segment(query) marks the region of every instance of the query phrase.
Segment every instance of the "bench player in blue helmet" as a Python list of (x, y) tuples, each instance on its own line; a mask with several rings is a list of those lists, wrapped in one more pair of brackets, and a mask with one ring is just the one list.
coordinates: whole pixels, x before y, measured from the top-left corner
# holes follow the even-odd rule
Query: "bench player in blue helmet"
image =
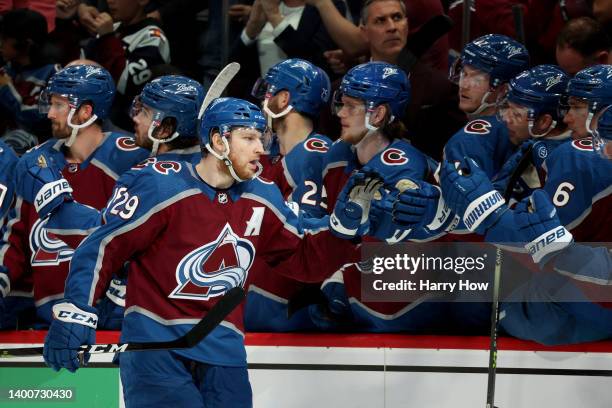
[[(593, 137), (565, 143), (554, 150), (544, 164), (547, 176), (543, 191), (537, 190), (531, 196), (531, 212), (523, 201), (513, 213), (504, 203), (482, 219), (480, 224), (486, 229), (486, 241), (526, 243), (525, 247), (536, 263), (553, 269), (558, 273), (536, 274), (525, 284), (517, 288), (511, 295), (514, 302), (507, 302), (502, 305), (501, 325), (509, 334), (547, 344), (562, 344), (598, 340), (612, 336), (611, 314), (609, 305), (610, 293), (607, 288), (612, 271), (609, 248), (593, 248), (571, 243), (574, 238), (578, 242), (610, 242), (610, 211), (612, 187), (610, 144), (612, 137), (612, 115), (607, 108), (591, 122)], [(449, 205), (461, 215), (467, 208), (473, 208), (479, 200), (475, 199), (491, 192), (493, 187), (484, 174), (473, 161), (466, 159), (459, 167), (466, 170), (459, 174), (454, 165), (446, 162), (441, 169), (442, 188)]]
[[(197, 130), (197, 115), (204, 98), (204, 91), (201, 85), (190, 78), (172, 75), (158, 78), (146, 84), (139, 96), (135, 97), (131, 114), (133, 119), (135, 132), (135, 145), (150, 152), (150, 157), (143, 163), (133, 165), (141, 166), (167, 160), (197, 162), (201, 156), (199, 138)], [(101, 216), (102, 212), (72, 200), (67, 200), (52, 211), (45, 228), (74, 249), (84, 238), (104, 222)], [(109, 329), (120, 329), (126, 292), (126, 278), (119, 275), (110, 283), (107, 293), (98, 306), (101, 327)], [(111, 198), (122, 194), (121, 190), (116, 188)]]
[(510, 81), (507, 94), (503, 101), (498, 105), (498, 114), (500, 118), (507, 126), (511, 143), (521, 147), (508, 160), (495, 178), (495, 186), (498, 191), (504, 192), (510, 177), (523, 156), (530, 149), (530, 161), (515, 186), (515, 199), (519, 199), (530, 195), (533, 190), (541, 187), (544, 183), (542, 165), (550, 153), (561, 144), (571, 140), (571, 132), (563, 121), (568, 109), (567, 98), (567, 86), (570, 79), (561, 69), (553, 65), (540, 65), (522, 73)]
[[(77, 351), (80, 345), (94, 342), (97, 317), (93, 305), (103, 293), (112, 273), (127, 260), (130, 285), (139, 289), (127, 291), (125, 316), (122, 328), (122, 341), (162, 341), (178, 338), (192, 328), (221, 296), (232, 287), (245, 285), (255, 257), (260, 257), (283, 273), (300, 279), (317, 281), (330, 274), (343, 263), (346, 252), (353, 249), (353, 244), (330, 234), (328, 217), (323, 218), (318, 230), (305, 230), (274, 184), (258, 178), (266, 121), (259, 108), (251, 103), (233, 98), (218, 98), (204, 112), (200, 127), (203, 154), (200, 163), (160, 161), (124, 173), (119, 183), (125, 188), (123, 194), (109, 203), (103, 215), (106, 223), (92, 233), (76, 250), (63, 299), (53, 310), (56, 316), (46, 337), (44, 357), (48, 365), (57, 370), (63, 367), (75, 372), (79, 365)], [(180, 407), (252, 407), (252, 394), (248, 378), (241, 311), (237, 308), (201, 342), (190, 349), (126, 353), (120, 358), (120, 372), (127, 407), (173, 406)], [(373, 194), (356, 185), (345, 193), (347, 209), (340, 207), (334, 210), (335, 216), (356, 231), (362, 226), (361, 215), (367, 208), (362, 199), (371, 199)], [(87, 321), (71, 319), (69, 309), (88, 317)]]
[[(341, 122), (342, 132), (340, 137), (327, 154), (326, 166), (324, 170), (324, 183), (329, 207), (333, 206), (337, 199), (339, 191), (352, 172), (367, 173), (373, 170), (385, 180), (385, 191), (381, 193), (381, 203), (390, 194), (398, 191), (406, 183), (415, 184), (432, 176), (428, 158), (403, 139), (403, 127), (398, 121), (410, 97), (410, 83), (405, 73), (398, 67), (388, 63), (370, 62), (353, 68), (344, 77), (334, 99), (334, 109)], [(360, 285), (363, 268), (359, 254), (355, 253), (350, 262), (323, 283), (322, 289), (328, 299), (326, 303), (308, 307), (317, 325), (326, 328), (351, 328), (366, 331), (377, 332), (416, 331), (432, 329), (440, 322), (446, 307), (443, 303), (416, 302), (412, 304), (397, 302), (367, 302), (362, 300)], [(370, 220), (364, 241), (394, 243), (409, 239), (408, 234), (402, 231), (398, 234), (392, 223), (383, 222), (377, 208), (379, 204), (375, 201), (369, 214)], [(434, 235), (425, 239), (436, 239)]]
[(473, 119), (449, 140), (444, 149), (444, 157), (449, 160), (459, 160), (466, 156), (473, 158), (490, 177), (494, 176), (511, 153), (513, 148), (509, 141), (506, 126), (495, 117), (497, 100), (504, 96), (507, 82), (528, 68), (529, 60), (527, 49), (520, 43), (506, 36), (498, 34), (489, 34), (472, 41), (466, 45), (460, 57), (451, 69), (450, 78), (459, 84), (459, 107)]
[(38, 315), (42, 322), (48, 323), (52, 320), (51, 307), (62, 296), (69, 263), (74, 250), (46, 229), (47, 215), (60, 205), (69, 197), (97, 209), (102, 209), (113, 193), (113, 187), (119, 175), (148, 156), (147, 152), (135, 146), (133, 138), (122, 134), (101, 131), (102, 120), (109, 114), (115, 91), (115, 86), (111, 76), (105, 69), (94, 65), (79, 64), (63, 68), (50, 79), (40, 98), (40, 107), (51, 121), (53, 137), (22, 156), (15, 170), (17, 198), (15, 208), (11, 215), (0, 254), (0, 262), (7, 268), (13, 289), (21, 279), (33, 280), (33, 293)]
[(599, 112), (608, 106), (612, 105), (612, 74), (612, 65), (602, 64), (586, 68), (578, 72), (569, 82), (567, 90), (569, 109), (564, 119), (572, 133), (572, 138), (576, 140), (590, 137), (591, 122)]
[[(295, 58), (285, 60), (271, 67), (264, 77), (254, 85), (252, 95), (262, 101), (263, 111), (274, 134), (268, 152), (261, 160), (263, 166), (262, 177), (276, 184), (287, 201), (293, 202), (308, 217), (320, 218), (327, 213), (321, 200), (322, 171), (323, 159), (332, 143), (328, 137), (316, 132), (315, 128), (321, 109), (327, 105), (330, 97), (330, 82), (327, 74), (320, 68), (307, 61)], [(282, 331), (309, 330), (315, 329), (305, 309), (290, 315), (288, 306), (290, 299), (301, 296), (309, 296), (319, 285), (306, 285), (273, 272), (273, 268), (267, 265), (261, 265), (256, 261), (251, 274), (252, 278), (245, 310), (245, 327), (250, 331)]]

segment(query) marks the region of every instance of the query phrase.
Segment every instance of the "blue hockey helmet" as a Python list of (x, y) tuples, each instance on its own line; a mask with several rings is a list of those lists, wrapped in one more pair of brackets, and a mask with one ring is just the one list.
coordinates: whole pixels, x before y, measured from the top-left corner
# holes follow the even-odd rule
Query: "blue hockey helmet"
[(67, 97), (72, 108), (78, 108), (85, 102), (90, 102), (93, 106), (93, 114), (102, 120), (108, 116), (113, 101), (116, 88), (112, 77), (108, 71), (103, 67), (92, 65), (73, 65), (65, 68), (59, 71), (50, 78), (45, 89), (41, 95), (40, 102), (43, 111), (48, 111), (48, 105), (51, 95), (58, 95)]
[(606, 107), (602, 112), (597, 121), (597, 129), (591, 133), (592, 137), (594, 150), (604, 157), (612, 160), (612, 107)]
[[(264, 78), (260, 78), (255, 84), (251, 94), (258, 99), (268, 98), (283, 90), (287, 90), (290, 94), (290, 105), (287, 109), (287, 114), (292, 108), (311, 117), (317, 117), (322, 106), (329, 101), (331, 85), (327, 73), (320, 68), (309, 62), (301, 59), (294, 58), (282, 61), (270, 68)], [(269, 113), (264, 105), (265, 114), (283, 116), (286, 112), (279, 114)]]
[[(132, 105), (131, 116), (135, 117), (141, 110), (144, 105), (152, 110), (152, 119), (148, 131), (148, 137), (153, 143), (150, 156), (155, 156), (160, 143), (166, 143), (178, 138), (197, 138), (197, 117), (204, 98), (204, 90), (198, 82), (183, 76), (169, 75), (157, 78), (146, 84), (142, 91), (134, 100)], [(165, 118), (173, 118), (176, 122), (173, 134), (164, 139), (159, 139), (154, 136), (154, 132), (162, 123)]]
[(584, 99), (589, 103), (589, 111), (594, 113), (607, 106), (612, 105), (612, 65), (599, 64), (586, 68), (580, 71), (569, 81), (568, 88), (568, 96)]
[(259, 107), (250, 102), (236, 98), (226, 97), (228, 98), (217, 98), (206, 108), (200, 123), (200, 134), (202, 146), (210, 145), (210, 137), (212, 130), (217, 129), (223, 135), (228, 135), (232, 127), (244, 127), (253, 128), (263, 133), (266, 131), (266, 120)]
[(513, 78), (521, 72), (529, 68), (529, 57), (528, 52), (525, 46), (517, 41), (507, 36), (499, 34), (487, 34), (476, 39), (467, 44), (463, 50), (460, 57), (451, 69), (450, 78), (458, 78), (462, 65), (468, 65), (488, 74), (490, 79), (490, 86), (495, 87), (508, 81)]
[(536, 118), (543, 114), (550, 114), (554, 120), (547, 133), (555, 127), (558, 122), (563, 120), (563, 117), (567, 109), (567, 96), (566, 92), (569, 76), (557, 66), (553, 65), (540, 65), (523, 72), (516, 77), (510, 80), (508, 90), (505, 99), (498, 108), (503, 117), (504, 109), (509, 109), (506, 102), (511, 102), (526, 108), (530, 129), (530, 135), (533, 137), (540, 137), (546, 135), (534, 135), (531, 129)]
[[(228, 168), (233, 178), (239, 182), (244, 181), (237, 175), (229, 158), (230, 147), (227, 138), (230, 135), (232, 128), (249, 128), (254, 129), (261, 133), (262, 137), (266, 134), (267, 126), (267, 121), (259, 107), (250, 102), (241, 99), (229, 97), (214, 99), (209, 106), (205, 110), (200, 123), (200, 130), (201, 144), (211, 154), (223, 162)], [(221, 154), (215, 151), (211, 145), (211, 136), (214, 129), (217, 129), (221, 135), (226, 150)], [(259, 171), (255, 176), (261, 173), (261, 164)]]
[[(38, 102), (41, 113), (47, 113), (51, 104), (51, 95), (57, 95), (67, 97), (70, 108), (66, 122), (72, 131), (65, 145), (70, 147), (74, 142), (80, 129), (90, 126), (98, 119), (103, 119), (108, 116), (115, 94), (115, 83), (110, 73), (105, 69), (96, 65), (71, 65), (54, 74), (49, 80), (45, 89), (40, 95)], [(86, 102), (92, 104), (93, 114), (86, 122), (79, 125), (72, 122), (72, 118), (78, 109)]]
[(336, 114), (342, 108), (341, 97), (344, 95), (363, 100), (366, 105), (368, 112), (366, 116), (366, 127), (370, 128), (369, 121), (369, 113), (379, 105), (386, 104), (390, 107), (392, 118), (400, 119), (403, 115), (406, 107), (410, 100), (411, 92), (411, 86), (407, 75), (402, 69), (395, 65), (384, 62), (369, 62), (357, 66), (348, 71), (343, 78), (338, 91), (334, 94), (334, 109)]

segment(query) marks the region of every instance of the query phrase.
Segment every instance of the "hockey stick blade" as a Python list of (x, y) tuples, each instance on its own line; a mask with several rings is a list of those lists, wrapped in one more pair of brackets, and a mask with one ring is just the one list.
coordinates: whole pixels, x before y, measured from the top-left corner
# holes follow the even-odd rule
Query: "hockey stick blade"
[(220, 97), (240, 69), (240, 64), (236, 62), (232, 62), (225, 66), (221, 72), (217, 76), (209, 88), (201, 107), (198, 115), (198, 119), (201, 119), (205, 110), (212, 101), (213, 100)]
[[(188, 332), (183, 336), (175, 340), (163, 342), (129, 343), (100, 344), (86, 345), (81, 346), (81, 353), (99, 354), (132, 351), (146, 351), (191, 348), (198, 344), (220, 324), (245, 298), (245, 291), (240, 287), (235, 287), (230, 290), (211, 308), (203, 319), (199, 322)], [(0, 357), (37, 356), (43, 354), (43, 347), (29, 347), (25, 348), (0, 349)]]

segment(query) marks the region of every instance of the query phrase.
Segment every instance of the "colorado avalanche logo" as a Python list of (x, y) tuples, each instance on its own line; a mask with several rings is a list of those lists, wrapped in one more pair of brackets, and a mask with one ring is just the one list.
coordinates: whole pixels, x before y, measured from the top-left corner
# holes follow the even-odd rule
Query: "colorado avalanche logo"
[(578, 150), (583, 151), (594, 151), (592, 140), (590, 138), (586, 138), (586, 139), (575, 140), (571, 142), (572, 146)]
[(328, 151), (330, 149), (329, 148), (326, 141), (316, 138), (310, 138), (304, 143), (304, 147), (307, 151), (316, 152), (320, 152), (324, 153)]
[(392, 166), (396, 166), (401, 165), (408, 163), (409, 159), (405, 156), (405, 152), (401, 150), (394, 148), (389, 148), (383, 152), (381, 156), (381, 160), (384, 164)]
[(127, 151), (131, 151), (139, 149), (134, 138), (130, 137), (120, 137), (116, 139), (116, 145), (120, 150)]
[(465, 126), (464, 131), (470, 134), (486, 134), (490, 133), (490, 128), (492, 127), (491, 123), (485, 120), (481, 119), (477, 119), (470, 122)]
[(178, 285), (168, 297), (172, 298), (198, 300), (205, 300), (222, 295), (231, 288), (244, 285), (255, 255), (255, 249), (249, 241), (241, 238), (233, 232), (230, 226), (226, 225), (215, 241), (198, 248), (187, 255), (181, 260), (176, 269), (176, 277)]
[(33, 225), (30, 235), (29, 240), (31, 251), (31, 266), (43, 266), (58, 265), (62, 262), (70, 261), (74, 252), (75, 251), (45, 229), (46, 222), (39, 219)]

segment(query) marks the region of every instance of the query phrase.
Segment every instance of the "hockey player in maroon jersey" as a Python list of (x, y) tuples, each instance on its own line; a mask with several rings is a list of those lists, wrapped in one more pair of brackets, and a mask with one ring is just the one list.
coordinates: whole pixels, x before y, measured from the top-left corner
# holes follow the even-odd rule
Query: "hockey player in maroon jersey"
[[(42, 106), (48, 108), (48, 116), (52, 124), (53, 138), (22, 156), (15, 171), (17, 195), (15, 209), (8, 222), (0, 253), (0, 263), (6, 267), (11, 281), (17, 282), (32, 275), (38, 317), (44, 322), (51, 322), (51, 305), (63, 297), (64, 283), (73, 249), (45, 229), (46, 217), (70, 192), (75, 200), (98, 209), (102, 209), (110, 197), (116, 180), (121, 173), (148, 156), (148, 152), (135, 146), (134, 139), (117, 133), (102, 133), (101, 121), (107, 116), (114, 97), (115, 88), (111, 76), (105, 69), (91, 65), (74, 65), (61, 70), (50, 79), (45, 91), (41, 96)], [(44, 183), (49, 178), (41, 177), (36, 184), (32, 180), (55, 168), (61, 170), (62, 178), (48, 184)]]
[[(322, 218), (318, 229), (305, 230), (301, 227), (299, 218), (285, 202), (276, 185), (256, 177), (263, 148), (261, 139), (267, 123), (259, 108), (248, 102), (233, 98), (221, 98), (213, 101), (204, 113), (200, 129), (204, 153), (199, 164), (170, 161), (158, 161), (125, 173), (118, 183), (126, 187), (107, 206), (104, 215), (106, 222), (81, 243), (72, 262), (63, 301), (54, 306), (54, 319), (46, 339), (44, 357), (48, 365), (57, 370), (63, 367), (75, 372), (79, 365), (77, 354), (80, 345), (94, 342), (98, 317), (93, 305), (103, 293), (113, 271), (129, 259), (129, 283), (121, 341), (160, 341), (178, 338), (190, 329), (227, 289), (245, 284), (255, 257), (259, 257), (282, 273), (306, 281), (318, 281), (329, 275), (343, 263), (346, 252), (353, 250), (353, 244), (330, 233), (350, 239), (357, 238), (375, 193), (382, 183), (375, 174), (362, 172), (351, 178), (341, 194), (331, 217)], [(121, 377), (127, 407), (151, 406), (252, 407), (251, 392), (246, 365), (241, 312), (237, 309), (202, 342), (191, 349), (123, 354), (120, 360)]]
[[(203, 87), (194, 80), (181, 76), (163, 76), (148, 83), (139, 96), (135, 98), (132, 111), (135, 133), (135, 144), (149, 151), (151, 156), (146, 163), (135, 165), (142, 166), (155, 163), (159, 160), (168, 160), (197, 162), (201, 156), (197, 131), (197, 115), (204, 98)], [(46, 223), (45, 230), (65, 242), (70, 248), (76, 248), (81, 241), (103, 222), (100, 210), (68, 198), (52, 211)], [(120, 329), (125, 304), (126, 280), (120, 270), (117, 275), (111, 282), (106, 295), (97, 306), (99, 311), (100, 325), (108, 329)], [(41, 183), (29, 171), (23, 177), (31, 177), (30, 184), (42, 188)], [(49, 182), (61, 179), (62, 175), (59, 171), (46, 173), (52, 178), (44, 181)], [(29, 156), (36, 162), (43, 152), (39, 152), (37, 156)]]

